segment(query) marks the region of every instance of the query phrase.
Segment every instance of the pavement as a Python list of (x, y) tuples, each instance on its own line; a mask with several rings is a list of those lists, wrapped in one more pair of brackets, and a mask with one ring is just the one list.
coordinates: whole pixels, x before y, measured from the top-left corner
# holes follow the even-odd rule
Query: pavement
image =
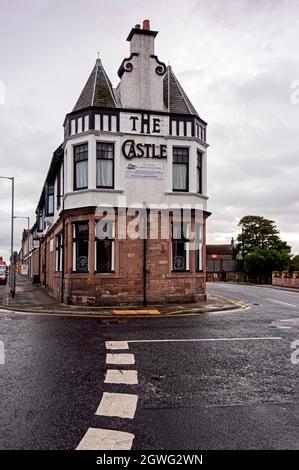
[[(234, 285), (240, 285), (249, 286), (262, 287), (274, 289), (279, 290), (283, 290), (291, 292), (299, 293), (299, 288), (281, 286), (264, 284), (244, 283), (246, 282), (235, 283), (237, 282), (228, 281), (227, 283)], [(221, 282), (218, 284), (222, 285), (223, 283)]]
[(298, 392), (299, 350), (299, 297), (297, 293), (255, 286), (221, 284), (208, 285), (210, 295), (222, 295), (250, 305), (248, 309), (230, 310), (191, 316), (187, 315), (158, 318), (92, 318), (16, 313), (0, 309), (0, 338), (5, 348), (5, 363), (0, 366), (0, 449), (60, 449), (73, 450), (77, 448), (118, 449), (120, 444), (128, 449), (142, 450), (269, 449), (299, 449), (299, 396)]
[(217, 294), (210, 294), (205, 303), (204, 301), (190, 304), (170, 304), (150, 306), (145, 308), (138, 306), (127, 306), (121, 307), (117, 306), (105, 307), (84, 307), (62, 304), (57, 299), (50, 295), (44, 287), (38, 286), (33, 286), (30, 278), (17, 274), (16, 293), (13, 299), (9, 294), (9, 286), (7, 285), (5, 289), (0, 289), (0, 306), (7, 309), (20, 312), (52, 314), (68, 314), (73, 315), (115, 317), (134, 316), (153, 316), (176, 315), (187, 314), (191, 315), (217, 311), (245, 308), (246, 306), (236, 301), (229, 299)]

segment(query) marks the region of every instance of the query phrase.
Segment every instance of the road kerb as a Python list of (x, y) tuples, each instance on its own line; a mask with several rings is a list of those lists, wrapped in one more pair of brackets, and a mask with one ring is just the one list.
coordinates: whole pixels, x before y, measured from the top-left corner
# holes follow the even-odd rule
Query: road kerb
[(109, 313), (100, 313), (96, 312), (92, 313), (88, 312), (85, 313), (76, 311), (60, 311), (52, 310), (54, 311), (44, 310), (45, 311), (38, 310), (16, 309), (8, 306), (0, 305), (0, 310), (11, 312), (18, 314), (25, 314), (32, 315), (65, 317), (78, 318), (99, 318), (103, 319), (120, 318), (164, 318), (186, 316), (195, 316), (214, 313), (234, 311), (249, 309), (250, 305), (244, 303), (218, 294), (212, 294), (223, 299), (232, 304), (224, 307), (206, 308), (201, 307), (195, 308), (191, 304), (183, 308), (167, 312), (161, 312), (157, 309), (148, 310), (148, 314), (146, 309), (128, 309), (125, 311), (113, 308), (109, 308)]

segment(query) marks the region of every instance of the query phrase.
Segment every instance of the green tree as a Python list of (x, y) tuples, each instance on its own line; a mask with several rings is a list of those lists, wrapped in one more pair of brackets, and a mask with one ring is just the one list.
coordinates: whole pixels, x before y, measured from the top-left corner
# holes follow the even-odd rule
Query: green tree
[(247, 275), (255, 278), (257, 282), (264, 283), (271, 283), (272, 275), (272, 271), (281, 271), (288, 265), (289, 261), (289, 256), (286, 254), (275, 249), (261, 248), (256, 248), (244, 258), (243, 267), (243, 272)]
[(238, 224), (241, 228), (241, 232), (237, 238), (237, 250), (242, 254), (243, 258), (248, 254), (257, 248), (266, 249), (276, 249), (280, 252), (285, 252), (290, 254), (291, 250), (290, 246), (280, 238), (279, 233), (274, 221), (265, 218), (260, 216), (255, 216), (249, 215), (242, 218)]
[(291, 260), (290, 265), (290, 270), (295, 271), (299, 271), (299, 255), (294, 256)]
[(266, 283), (271, 282), (272, 271), (280, 271), (290, 266), (290, 259), (291, 247), (284, 241), (280, 237), (279, 232), (274, 221), (265, 218), (260, 216), (255, 216), (249, 215), (242, 218), (239, 223), (241, 231), (237, 238), (237, 250), (240, 256), (239, 267), (241, 271), (250, 277), (254, 277), (257, 281)]

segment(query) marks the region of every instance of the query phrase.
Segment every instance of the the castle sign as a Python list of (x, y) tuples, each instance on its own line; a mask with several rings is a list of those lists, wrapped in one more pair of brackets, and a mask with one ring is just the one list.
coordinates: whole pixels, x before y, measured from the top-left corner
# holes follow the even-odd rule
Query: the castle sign
[(167, 145), (163, 144), (157, 145), (156, 144), (142, 143), (138, 142), (136, 143), (134, 139), (128, 139), (123, 143), (122, 148), (122, 152), (125, 158), (129, 159), (136, 158), (146, 158), (163, 159), (167, 159)]

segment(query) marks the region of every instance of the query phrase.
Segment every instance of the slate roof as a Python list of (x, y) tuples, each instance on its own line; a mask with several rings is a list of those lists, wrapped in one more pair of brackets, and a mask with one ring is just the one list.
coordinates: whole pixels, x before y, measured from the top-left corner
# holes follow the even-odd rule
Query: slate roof
[[(114, 89), (105, 71), (100, 59), (97, 59), (94, 67), (87, 81), (75, 106), (73, 112), (81, 110), (92, 106), (114, 108), (121, 108), (122, 106), (118, 87)], [(173, 72), (171, 67), (168, 65), (163, 84), (163, 96), (165, 106), (170, 113), (195, 115), (199, 118), (198, 114)], [(170, 93), (168, 90), (168, 85), (170, 89)], [(168, 107), (168, 98), (170, 102)]]
[(46, 190), (46, 184), (49, 183), (53, 183), (59, 167), (60, 167), (63, 161), (64, 155), (64, 151), (63, 144), (61, 144), (54, 152), (52, 157), (47, 175), (38, 204), (37, 209), (42, 208), (44, 205), (44, 201)]
[(235, 253), (235, 249), (234, 245), (230, 244), (221, 244), (219, 245), (206, 245), (206, 254), (209, 255), (215, 254), (220, 255), (232, 255)]
[[(184, 90), (175, 76), (170, 66), (168, 66), (167, 71), (164, 77), (163, 88), (164, 103), (169, 112), (179, 114), (190, 114), (194, 115), (199, 116), (196, 110), (189, 99)], [(170, 92), (169, 94), (168, 88), (170, 88)], [(169, 98), (170, 103), (167, 102)]]
[(103, 67), (101, 60), (97, 59), (94, 67), (87, 81), (75, 106), (73, 112), (92, 106), (117, 108), (117, 106), (112, 86), (110, 81)]

